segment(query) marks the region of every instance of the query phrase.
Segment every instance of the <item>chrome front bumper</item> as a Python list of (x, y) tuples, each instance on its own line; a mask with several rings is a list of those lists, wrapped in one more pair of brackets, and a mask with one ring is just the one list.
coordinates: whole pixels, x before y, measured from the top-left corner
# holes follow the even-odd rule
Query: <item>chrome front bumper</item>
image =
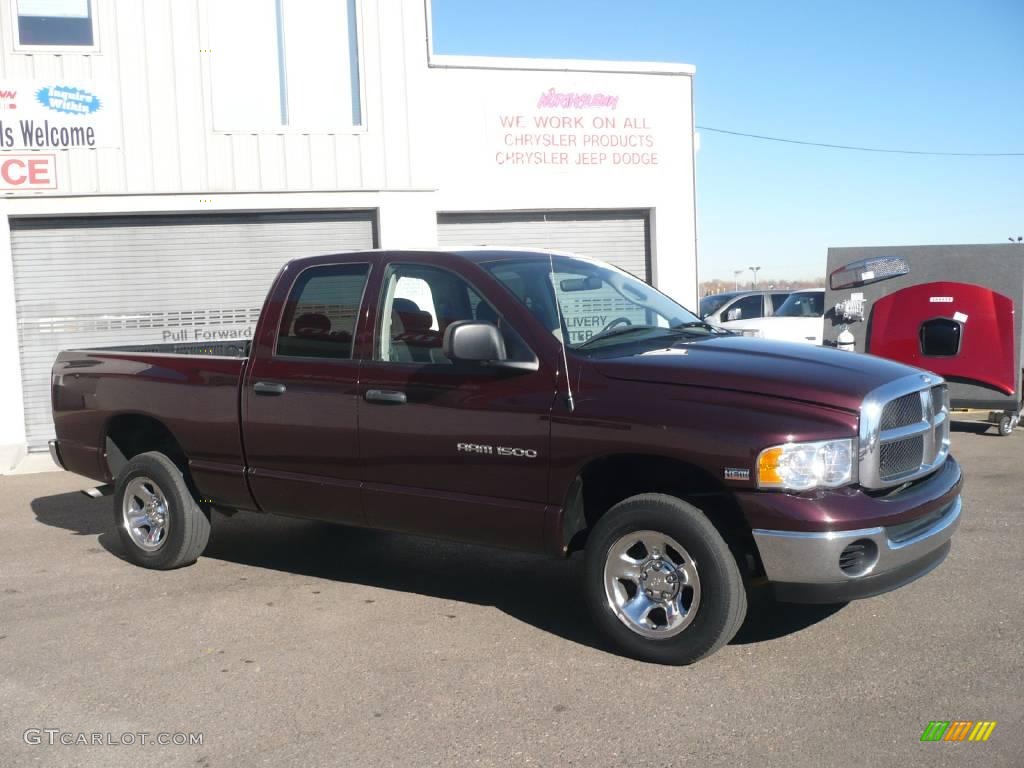
[[(770, 530), (754, 530), (753, 534), (767, 576), (778, 598), (798, 602), (833, 602), (871, 596), (894, 589), (918, 578), (937, 566), (948, 552), (951, 538), (959, 527), (962, 505), (958, 496), (939, 512), (924, 519), (894, 526), (816, 533)], [(874, 550), (874, 558), (868, 567), (847, 572), (840, 567), (840, 558), (849, 545), (856, 542), (862, 545), (860, 549)]]
[(49, 451), (51, 458), (56, 465), (62, 469), (65, 469), (63, 462), (60, 455), (58, 440), (50, 440), (48, 443)]

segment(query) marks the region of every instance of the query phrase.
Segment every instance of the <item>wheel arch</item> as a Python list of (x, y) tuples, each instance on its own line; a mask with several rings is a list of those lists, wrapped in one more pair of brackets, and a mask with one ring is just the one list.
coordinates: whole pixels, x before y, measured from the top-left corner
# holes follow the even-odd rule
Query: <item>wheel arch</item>
[(155, 451), (165, 454), (179, 469), (191, 487), (191, 478), (188, 465), (188, 459), (180, 443), (169, 428), (160, 420), (150, 415), (133, 412), (116, 414), (108, 419), (104, 433), (104, 454), (110, 479), (116, 480), (126, 463), (139, 454), (151, 451)]
[(617, 503), (633, 496), (645, 493), (661, 493), (679, 498), (698, 508), (712, 523), (732, 549), (743, 571), (754, 575), (761, 567), (750, 528), (731, 489), (701, 467), (676, 458), (657, 454), (637, 453), (620, 453), (594, 458), (583, 466), (568, 488), (563, 508), (563, 549), (567, 554), (584, 549), (588, 535), (600, 518)]

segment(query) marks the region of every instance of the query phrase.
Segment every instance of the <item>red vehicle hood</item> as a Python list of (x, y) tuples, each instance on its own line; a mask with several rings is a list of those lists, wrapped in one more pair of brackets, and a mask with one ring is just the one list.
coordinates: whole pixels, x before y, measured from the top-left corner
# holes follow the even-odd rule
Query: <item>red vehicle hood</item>
[(709, 339), (594, 361), (598, 371), (611, 378), (739, 391), (815, 403), (856, 412), (867, 393), (883, 384), (920, 371), (879, 357), (802, 344), (733, 336)]
[[(878, 299), (873, 307), (867, 348), (874, 354), (913, 365), (919, 365), (951, 380), (970, 382), (993, 388), (1011, 397), (1017, 388), (1019, 370), (1016, 354), (1018, 347), (1017, 326), (1012, 299), (989, 288), (972, 284), (943, 281), (910, 286)], [(920, 337), (923, 322), (944, 317), (961, 323), (962, 341), (958, 354), (940, 357), (923, 355)]]

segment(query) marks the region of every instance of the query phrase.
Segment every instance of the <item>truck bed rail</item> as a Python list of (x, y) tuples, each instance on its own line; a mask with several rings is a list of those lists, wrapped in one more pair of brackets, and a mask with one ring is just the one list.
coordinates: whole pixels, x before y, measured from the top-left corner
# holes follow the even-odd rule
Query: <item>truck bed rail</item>
[(159, 343), (140, 345), (125, 345), (98, 347), (79, 351), (87, 351), (105, 353), (144, 353), (169, 355), (247, 358), (250, 352), (251, 340), (233, 340), (228, 341), (209, 343), (200, 342), (182, 343)]

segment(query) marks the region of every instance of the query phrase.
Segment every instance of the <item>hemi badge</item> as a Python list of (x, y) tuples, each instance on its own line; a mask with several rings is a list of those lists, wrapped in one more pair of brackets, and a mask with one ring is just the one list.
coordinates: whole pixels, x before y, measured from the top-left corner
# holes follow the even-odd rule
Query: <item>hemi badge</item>
[(724, 478), (727, 480), (748, 481), (750, 478), (750, 469), (726, 467), (724, 470)]

